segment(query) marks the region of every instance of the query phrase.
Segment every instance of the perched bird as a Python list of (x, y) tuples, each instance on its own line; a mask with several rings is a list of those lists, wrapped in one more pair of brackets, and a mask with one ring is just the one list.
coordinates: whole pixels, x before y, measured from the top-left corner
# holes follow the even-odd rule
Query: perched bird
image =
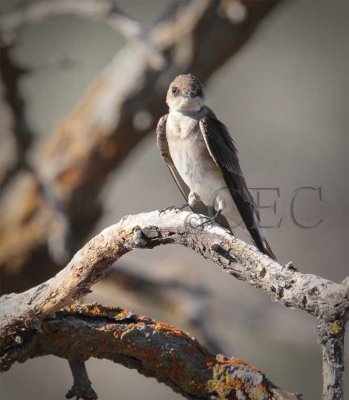
[(240, 167), (236, 147), (225, 125), (219, 121), (213, 111), (204, 104), (203, 84), (194, 76), (190, 74), (177, 76), (168, 89), (166, 101), (170, 111), (160, 119), (157, 128), (157, 143), (163, 158), (183, 195), (194, 212), (201, 213), (212, 217), (232, 232), (233, 227), (242, 223), (249, 233), (253, 241), (260, 251), (275, 259), (274, 255), (266, 240), (255, 203), (248, 189)]

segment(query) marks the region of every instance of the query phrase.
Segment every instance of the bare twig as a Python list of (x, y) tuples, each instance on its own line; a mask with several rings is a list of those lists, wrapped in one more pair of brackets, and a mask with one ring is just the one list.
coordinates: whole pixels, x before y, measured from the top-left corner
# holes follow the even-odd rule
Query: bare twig
[(40, 331), (23, 332), (20, 339), (17, 335), (17, 342), (12, 342), (0, 360), (0, 370), (6, 370), (16, 361), (24, 362), (28, 359), (50, 354), (69, 359), (72, 355), (81, 361), (70, 363), (74, 377), (74, 387), (68, 394), (70, 399), (74, 394), (85, 399), (95, 399), (96, 395), (92, 389), (82, 360), (86, 360), (91, 357), (105, 358), (137, 370), (145, 376), (154, 377), (189, 399), (243, 399), (277, 400), (298, 399), (297, 395), (283, 392), (270, 383), (260, 371), (241, 360), (236, 358), (229, 359), (222, 355), (215, 356), (211, 354), (193, 338), (176, 328), (165, 323), (134, 314), (126, 310), (96, 305), (74, 306), (59, 312), (53, 317), (42, 321)]
[(83, 361), (75, 360), (70, 360), (69, 365), (73, 376), (74, 382), (72, 387), (67, 393), (65, 397), (69, 399), (74, 398), (81, 399), (79, 398), (85, 399), (89, 399), (93, 400), (97, 399), (97, 395), (92, 388), (90, 380), (89, 380), (85, 364)]
[(63, 306), (83, 298), (88, 292), (91, 285), (101, 278), (109, 267), (123, 255), (137, 248), (151, 248), (164, 244), (179, 244), (189, 247), (214, 262), (231, 275), (265, 291), (272, 299), (290, 307), (301, 309), (318, 318), (320, 322), (320, 339), (323, 347), (324, 377), (324, 400), (338, 400), (342, 389), (343, 348), (344, 326), (348, 318), (349, 304), (347, 280), (341, 285), (314, 275), (301, 273), (290, 265), (283, 266), (272, 260), (251, 246), (232, 236), (229, 232), (217, 225), (202, 224), (202, 216), (186, 212), (169, 212), (164, 214), (155, 211), (149, 213), (125, 217), (117, 224), (107, 228), (85, 245), (74, 257), (67, 267), (50, 280), (21, 294), (11, 294), (0, 299), (0, 333), (3, 340), (14, 335), (22, 325), (34, 324)]

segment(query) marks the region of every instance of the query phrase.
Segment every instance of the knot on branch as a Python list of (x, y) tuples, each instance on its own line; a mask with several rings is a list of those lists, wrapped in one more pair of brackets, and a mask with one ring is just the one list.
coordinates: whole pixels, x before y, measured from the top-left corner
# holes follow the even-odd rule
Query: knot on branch
[(142, 229), (138, 226), (136, 226), (133, 230), (133, 240), (135, 247), (140, 248), (152, 248), (157, 245), (157, 243), (156, 239), (160, 239), (160, 233), (157, 227), (155, 226), (149, 226)]
[(217, 243), (215, 243), (211, 245), (211, 250), (224, 258), (230, 263), (236, 263), (238, 260), (230, 253), (230, 249), (227, 250), (219, 244)]

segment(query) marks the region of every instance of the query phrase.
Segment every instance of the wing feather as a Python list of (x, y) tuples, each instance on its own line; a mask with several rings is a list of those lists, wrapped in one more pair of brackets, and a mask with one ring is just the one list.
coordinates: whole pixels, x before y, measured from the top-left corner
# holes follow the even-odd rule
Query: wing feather
[(177, 170), (170, 155), (168, 143), (166, 135), (166, 125), (168, 114), (161, 117), (158, 123), (156, 131), (157, 139), (157, 144), (161, 154), (175, 181), (178, 187), (187, 202), (190, 191), (189, 187), (185, 183), (182, 179)]
[(210, 154), (221, 172), (239, 212), (253, 240), (258, 248), (264, 253), (275, 259), (275, 257), (266, 241), (260, 225), (259, 213), (253, 198), (249, 191), (239, 163), (238, 154), (235, 144), (224, 124), (219, 121), (211, 110), (207, 107), (207, 111), (204, 117), (200, 118), (200, 129)]

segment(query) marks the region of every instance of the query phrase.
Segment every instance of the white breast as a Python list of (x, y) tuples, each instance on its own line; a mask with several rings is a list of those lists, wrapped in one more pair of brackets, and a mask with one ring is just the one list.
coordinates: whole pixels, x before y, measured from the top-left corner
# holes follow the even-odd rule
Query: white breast
[(214, 205), (216, 194), (226, 186), (225, 182), (217, 166), (210, 155), (200, 131), (198, 119), (186, 116), (179, 112), (170, 112), (167, 120), (166, 133), (171, 156), (177, 170), (186, 184), (188, 185), (191, 191), (197, 193), (206, 204)]

